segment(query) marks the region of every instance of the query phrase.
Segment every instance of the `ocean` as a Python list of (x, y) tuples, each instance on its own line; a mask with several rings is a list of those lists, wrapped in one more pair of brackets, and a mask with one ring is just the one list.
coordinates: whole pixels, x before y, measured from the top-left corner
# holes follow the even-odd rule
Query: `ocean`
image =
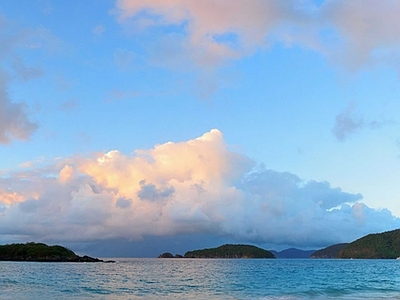
[(0, 262), (0, 299), (155, 299), (400, 299), (400, 260), (336, 260), (314, 259), (116, 259), (116, 263), (60, 263), (26, 262)]

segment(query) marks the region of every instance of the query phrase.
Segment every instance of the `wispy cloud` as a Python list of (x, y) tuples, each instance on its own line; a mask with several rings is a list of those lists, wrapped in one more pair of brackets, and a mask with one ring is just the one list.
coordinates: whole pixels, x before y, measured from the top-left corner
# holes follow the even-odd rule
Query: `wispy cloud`
[(138, 240), (146, 236), (170, 236), (195, 233), (205, 235), (209, 234), (233, 240), (301, 246), (321, 246), (331, 243), (351, 240), (369, 232), (391, 229), (400, 226), (400, 221), (387, 210), (375, 210), (360, 202), (362, 194), (352, 194), (330, 186), (329, 182), (304, 181), (294, 174), (278, 172), (255, 166), (254, 162), (245, 156), (230, 151), (225, 143), (221, 131), (214, 129), (198, 138), (184, 142), (160, 144), (149, 150), (137, 150), (133, 156), (125, 155), (116, 150), (89, 157), (78, 157), (62, 159), (46, 167), (37, 167), (6, 173), (0, 179), (0, 236), (13, 236), (21, 239), (74, 242), (79, 241), (94, 241), (121, 238), (127, 240)]
[(79, 103), (76, 100), (72, 99), (68, 101), (66, 101), (64, 102), (59, 105), (59, 109), (62, 111), (69, 111), (75, 109), (79, 107)]
[(148, 28), (156, 26), (173, 25), (185, 27), (185, 35), (175, 35), (176, 40), (174, 44), (179, 45), (192, 59), (198, 66), (215, 66), (228, 59), (238, 58), (251, 49), (265, 44), (265, 39), (272, 29), (289, 16), (291, 17), (293, 10), (282, 1), (236, 1), (234, 5), (228, 1), (189, 1), (176, 0), (165, 2), (121, 0), (117, 2), (118, 16), (120, 23), (132, 18), (135, 26)]
[(29, 139), (38, 127), (38, 124), (31, 120), (28, 112), (28, 108), (25, 102), (21, 101), (17, 103), (13, 100), (9, 93), (9, 87), (13, 80), (17, 80), (28, 81), (42, 76), (44, 72), (39, 66), (27, 66), (26, 63), (18, 53), (18, 50), (22, 49), (35, 51), (43, 49), (52, 50), (57, 43), (56, 39), (47, 31), (42, 28), (37, 29), (27, 28), (20, 28), (0, 14), (0, 116), (0, 144), (4, 144), (9, 143), (16, 139), (23, 140)]
[(28, 116), (26, 104), (22, 103), (14, 103), (10, 98), (7, 92), (7, 87), (4, 79), (5, 75), (1, 73), (0, 69), (0, 144), (6, 144), (10, 142), (15, 139), (26, 140), (30, 138), (33, 133), (34, 133), (38, 126), (36, 123), (31, 121)]
[(135, 98), (139, 96), (143, 96), (144, 94), (140, 92), (128, 90), (112, 89), (114, 90), (110, 90), (106, 95), (104, 101), (110, 103), (124, 99), (133, 98)]
[(387, 120), (367, 120), (357, 112), (356, 107), (354, 102), (350, 102), (348, 106), (340, 113), (335, 117), (335, 122), (333, 127), (332, 132), (339, 141), (344, 141), (350, 136), (363, 129), (375, 130), (394, 123), (393, 121)]
[(105, 27), (102, 25), (100, 24), (96, 26), (92, 29), (92, 33), (98, 36), (104, 35), (103, 34), (105, 31)]
[(335, 123), (332, 131), (336, 138), (340, 141), (344, 140), (350, 135), (356, 131), (364, 126), (364, 122), (363, 118), (355, 116), (355, 107), (354, 103), (350, 103), (348, 107), (342, 112), (337, 115), (335, 119)]

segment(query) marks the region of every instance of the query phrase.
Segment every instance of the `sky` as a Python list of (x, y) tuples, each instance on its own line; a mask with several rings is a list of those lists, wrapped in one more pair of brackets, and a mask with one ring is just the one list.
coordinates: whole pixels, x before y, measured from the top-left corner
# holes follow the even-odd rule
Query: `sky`
[(219, 246), (224, 243), (248, 243), (268, 249), (317, 249), (337, 243), (350, 242), (367, 234), (400, 228), (400, 36), (399, 1), (395, 0), (201, 0), (105, 0), (89, 1), (67, 0), (0, 0), (0, 198), (0, 244), (33, 241), (65, 245), (78, 252), (105, 257), (129, 256), (152, 257), (164, 252), (181, 253), (198, 248)]

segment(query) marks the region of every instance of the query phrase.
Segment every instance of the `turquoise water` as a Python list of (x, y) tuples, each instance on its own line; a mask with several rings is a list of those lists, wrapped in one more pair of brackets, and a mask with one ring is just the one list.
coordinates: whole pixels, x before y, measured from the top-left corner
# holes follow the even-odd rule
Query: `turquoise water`
[(26, 262), (0, 262), (0, 299), (400, 299), (400, 260), (348, 260), (278, 259), (274, 260), (264, 259), (221, 260), (195, 259), (118, 259), (115, 264), (93, 263), (48, 263)]

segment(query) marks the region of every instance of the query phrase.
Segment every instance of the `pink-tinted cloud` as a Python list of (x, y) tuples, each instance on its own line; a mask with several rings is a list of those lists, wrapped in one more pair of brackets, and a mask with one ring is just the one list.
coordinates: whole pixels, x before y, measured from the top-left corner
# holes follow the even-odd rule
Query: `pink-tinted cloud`
[(187, 33), (187, 38), (181, 40), (181, 47), (186, 49), (188, 53), (197, 64), (205, 66), (218, 64), (227, 59), (240, 57), (248, 51), (265, 44), (266, 37), (281, 21), (291, 19), (292, 9), (283, 1), (266, 1), (258, 0), (248, 1), (240, 0), (233, 2), (224, 0), (214, 1), (209, 0), (201, 1), (185, 1), (181, 0), (165, 1), (157, 1), (147, 0), (143, 1), (129, 0), (119, 0), (117, 4), (119, 21), (123, 22), (134, 17), (136, 26), (149, 27), (153, 26), (172, 25), (184, 26)]
[(392, 0), (384, 0), (379, 2), (372, 0), (355, 0), (351, 1), (339, 0), (334, 1), (326, 1), (321, 10), (321, 17), (326, 21), (325, 25), (329, 26), (337, 32), (340, 43), (339, 47), (334, 49), (338, 53), (330, 53), (330, 56), (338, 60), (347, 67), (352, 69), (356, 69), (368, 63), (385, 62), (399, 67), (399, 58), (398, 54), (400, 47), (400, 21), (398, 17), (398, 12), (400, 8), (400, 1)]
[(201, 67), (214, 67), (227, 60), (241, 58), (246, 55), (251, 55), (255, 50), (265, 48), (276, 43), (282, 43), (287, 46), (298, 46), (316, 51), (352, 71), (371, 63), (387, 63), (399, 67), (400, 23), (397, 12), (400, 8), (399, 2), (395, 0), (376, 1), (372, 0), (360, 0), (348, 1), (342, 0), (326, 1), (320, 6), (314, 5), (312, 1), (281, 0), (264, 1), (260, 0), (240, 0), (236, 1), (220, 0), (189, 1), (179, 0), (165, 1), (143, 0), (117, 0), (116, 13), (121, 23), (142, 30), (158, 26), (174, 25), (184, 30), (177, 30), (175, 34), (167, 33), (160, 40), (168, 41), (173, 39), (175, 47), (179, 46), (180, 51), (174, 51), (168, 56), (175, 61), (173, 53), (181, 57), (185, 56)]
[(11, 172), (0, 178), (0, 236), (11, 236), (21, 239), (65, 242), (107, 240), (112, 239), (138, 240), (146, 236), (171, 236), (191, 233), (225, 237), (238, 241), (303, 246), (321, 246), (331, 243), (350, 240), (370, 232), (391, 229), (399, 226), (399, 220), (386, 210), (374, 210), (361, 203), (362, 195), (346, 193), (339, 188), (333, 188), (326, 182), (304, 182), (296, 175), (255, 167), (253, 162), (245, 156), (230, 151), (224, 141), (222, 133), (216, 128), (198, 138), (183, 142), (168, 142), (147, 150), (137, 150), (134, 155), (125, 155), (115, 150), (88, 157), (62, 159), (45, 168), (31, 167), (22, 171)]
[(16, 203), (25, 201), (25, 200), (24, 196), (19, 194), (15, 192), (11, 193), (7, 191), (1, 191), (0, 194), (0, 202), (5, 203), (3, 204), (10, 205)]

